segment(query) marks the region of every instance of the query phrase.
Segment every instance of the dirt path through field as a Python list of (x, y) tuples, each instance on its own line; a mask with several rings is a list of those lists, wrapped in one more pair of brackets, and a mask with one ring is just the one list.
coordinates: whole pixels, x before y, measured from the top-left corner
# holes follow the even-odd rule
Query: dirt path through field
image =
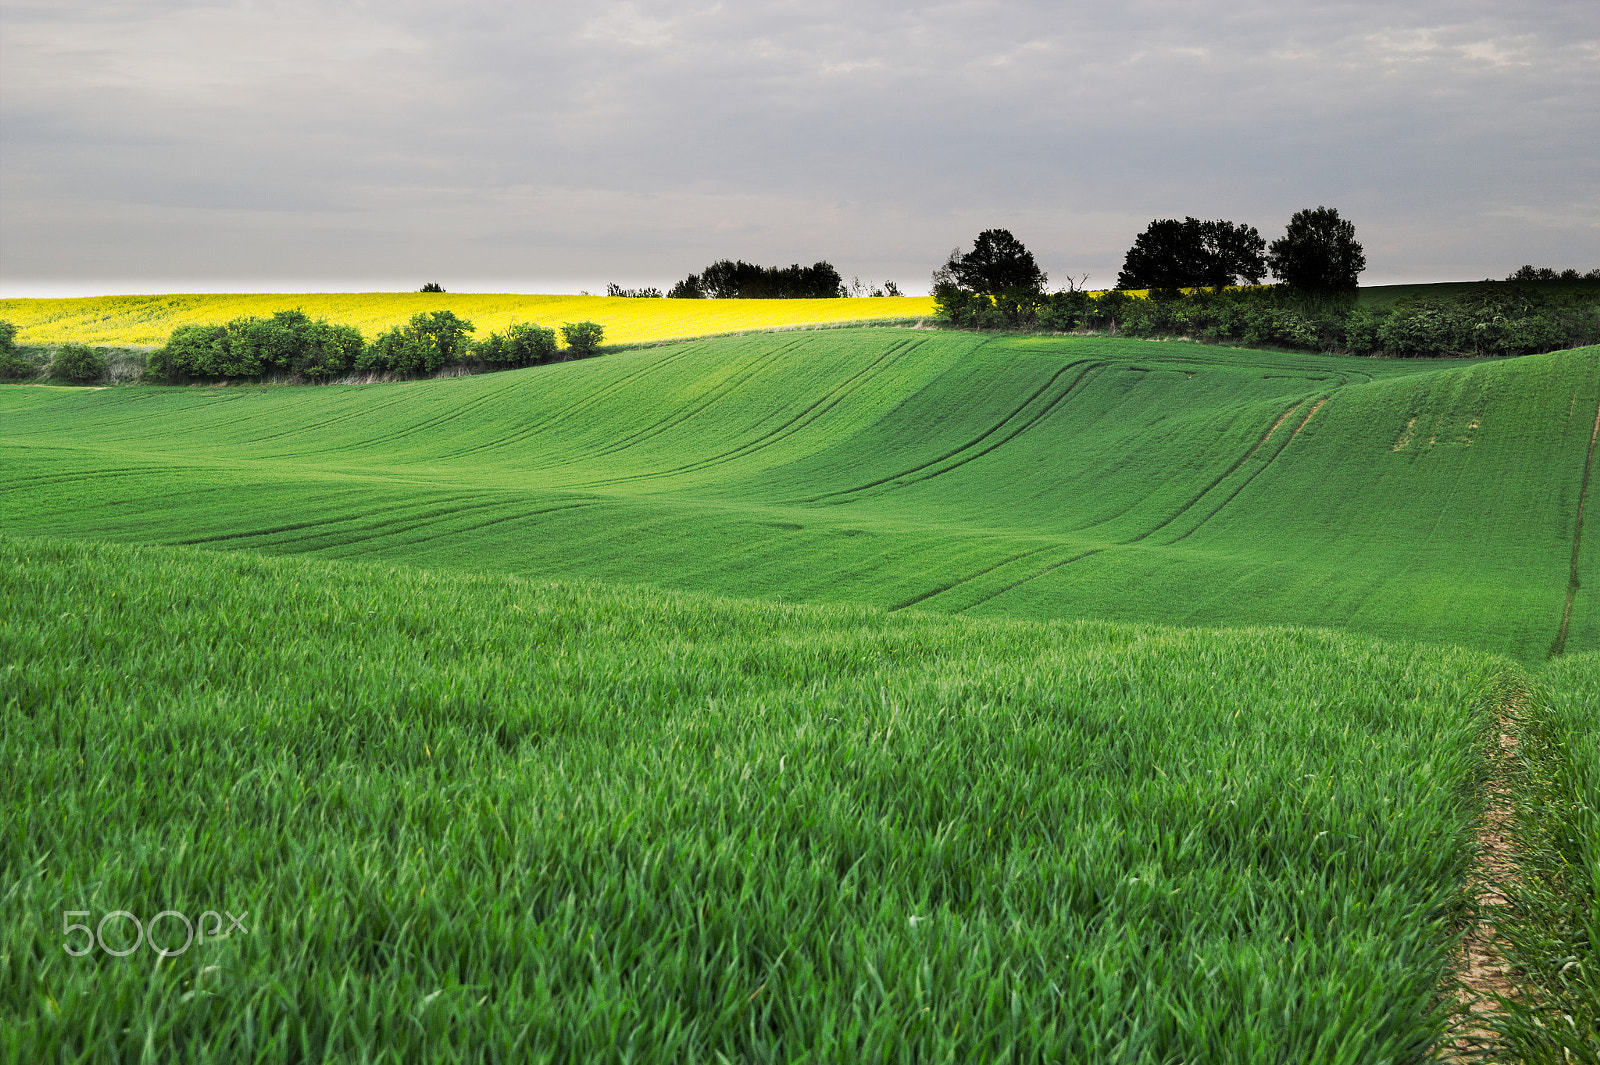
[(1520, 690), (1504, 704), (1497, 726), (1495, 747), (1488, 753), (1488, 776), (1486, 784), (1489, 800), (1476, 836), (1478, 852), (1471, 875), (1477, 914), (1457, 958), (1458, 1000), (1464, 1009), (1448, 1036), (1442, 1060), (1453, 1063), (1483, 1062), (1497, 1045), (1491, 1019), (1499, 1009), (1498, 998), (1516, 998), (1516, 992), (1495, 926), (1497, 911), (1509, 904), (1508, 891), (1518, 878), (1511, 828), (1512, 806), (1510, 791), (1511, 767), (1519, 746), (1513, 727), (1524, 695)]

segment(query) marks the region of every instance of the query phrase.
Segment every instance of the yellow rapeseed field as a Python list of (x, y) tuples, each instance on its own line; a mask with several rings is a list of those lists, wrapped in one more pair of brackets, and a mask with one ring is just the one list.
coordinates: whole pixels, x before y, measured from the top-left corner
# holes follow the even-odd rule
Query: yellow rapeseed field
[(915, 319), (933, 316), (932, 297), (742, 300), (669, 300), (580, 296), (455, 293), (265, 293), (116, 296), (52, 299), (21, 298), (0, 300), (0, 319), (17, 325), (19, 344), (83, 343), (126, 346), (163, 344), (176, 326), (190, 323), (219, 324), (240, 316), (268, 316), (275, 311), (298, 308), (310, 316), (357, 327), (368, 339), (420, 312), (448, 309), (476, 324), (476, 338), (516, 322), (532, 322), (554, 329), (564, 322), (596, 321), (605, 327), (605, 344), (632, 344), (686, 337), (793, 326)]

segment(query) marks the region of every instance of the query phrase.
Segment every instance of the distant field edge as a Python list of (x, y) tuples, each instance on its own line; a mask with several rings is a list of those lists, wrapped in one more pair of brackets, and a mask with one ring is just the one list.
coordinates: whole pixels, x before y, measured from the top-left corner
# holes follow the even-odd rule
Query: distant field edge
[(221, 324), (241, 316), (265, 317), (279, 310), (300, 309), (310, 316), (357, 327), (368, 339), (421, 313), (446, 309), (474, 323), (478, 337), (520, 321), (552, 327), (564, 322), (595, 321), (604, 327), (607, 348), (788, 327), (915, 321), (933, 316), (932, 297), (879, 297), (788, 300), (682, 300), (528, 294), (392, 293), (270, 293), (190, 294), (0, 299), (0, 319), (18, 326), (18, 344), (49, 345), (67, 342), (128, 346), (160, 345), (179, 324)]

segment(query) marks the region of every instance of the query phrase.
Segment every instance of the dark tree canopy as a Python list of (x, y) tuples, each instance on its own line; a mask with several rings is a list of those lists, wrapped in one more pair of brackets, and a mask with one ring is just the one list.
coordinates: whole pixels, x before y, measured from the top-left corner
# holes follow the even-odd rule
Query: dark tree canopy
[(1298, 211), (1289, 222), (1284, 236), (1272, 242), (1268, 251), (1268, 262), (1274, 275), (1289, 287), (1305, 291), (1329, 293), (1354, 290), (1367, 263), (1361, 244), (1356, 241), (1354, 223), (1340, 218), (1337, 209), (1320, 207)]
[(1046, 274), (1038, 267), (1031, 252), (1006, 229), (992, 229), (981, 232), (974, 242), (973, 250), (964, 254), (954, 249), (948, 261), (934, 276), (935, 287), (942, 283), (949, 283), (968, 293), (993, 296), (1042, 292), (1047, 280)]
[(1239, 283), (1258, 284), (1265, 274), (1264, 242), (1255, 228), (1223, 220), (1202, 221), (1190, 216), (1185, 219), (1154, 219), (1129, 249), (1117, 282), (1118, 289), (1155, 289), (1210, 286), (1219, 288)]
[(1585, 273), (1573, 268), (1567, 268), (1559, 271), (1550, 267), (1536, 267), (1528, 264), (1521, 267), (1505, 279), (1509, 282), (1564, 281), (1600, 281), (1600, 268), (1592, 269)]
[(796, 263), (786, 267), (765, 267), (741, 261), (722, 260), (707, 267), (699, 274), (693, 274), (674, 285), (667, 295), (671, 298), (837, 298), (846, 294), (842, 278), (830, 262), (820, 261), (807, 268)]
[(608, 282), (607, 287), (606, 297), (633, 298), (661, 298), (663, 294), (657, 287), (625, 288), (613, 282)]
[(419, 291), (423, 293), (442, 293), (445, 291), (441, 285), (435, 282), (425, 283)]

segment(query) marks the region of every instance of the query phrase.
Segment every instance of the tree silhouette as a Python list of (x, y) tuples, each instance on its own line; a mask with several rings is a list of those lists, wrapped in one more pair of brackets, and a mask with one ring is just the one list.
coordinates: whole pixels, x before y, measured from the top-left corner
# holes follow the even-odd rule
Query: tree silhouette
[(1340, 218), (1337, 209), (1321, 206), (1296, 212), (1288, 224), (1285, 235), (1270, 244), (1267, 258), (1273, 274), (1289, 287), (1312, 293), (1335, 293), (1355, 290), (1366, 262), (1361, 244), (1356, 241), (1354, 223)]

